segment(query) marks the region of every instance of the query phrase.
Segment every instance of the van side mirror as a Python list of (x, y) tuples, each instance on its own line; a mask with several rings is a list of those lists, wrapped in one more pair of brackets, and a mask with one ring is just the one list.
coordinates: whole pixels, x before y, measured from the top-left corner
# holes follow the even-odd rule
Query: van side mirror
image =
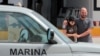
[(54, 37), (54, 33), (55, 32), (51, 31), (51, 29), (48, 29), (47, 32), (47, 36), (48, 44), (57, 44), (57, 43), (54, 39), (53, 41)]

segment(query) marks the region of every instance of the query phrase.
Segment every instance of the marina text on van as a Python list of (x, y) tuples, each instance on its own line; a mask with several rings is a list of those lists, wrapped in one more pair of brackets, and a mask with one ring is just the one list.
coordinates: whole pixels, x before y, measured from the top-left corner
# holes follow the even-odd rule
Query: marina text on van
[(46, 50), (44, 49), (16, 49), (18, 48), (12, 49), (11, 47), (10, 51), (10, 55), (47, 55)]

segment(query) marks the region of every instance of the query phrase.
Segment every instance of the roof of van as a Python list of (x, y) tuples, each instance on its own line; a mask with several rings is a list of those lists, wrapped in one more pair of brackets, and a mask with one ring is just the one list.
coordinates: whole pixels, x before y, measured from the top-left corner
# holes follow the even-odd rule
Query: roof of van
[(13, 6), (7, 5), (0, 5), (0, 11), (7, 11), (11, 12), (9, 11), (14, 12), (31, 12), (33, 11), (24, 7)]

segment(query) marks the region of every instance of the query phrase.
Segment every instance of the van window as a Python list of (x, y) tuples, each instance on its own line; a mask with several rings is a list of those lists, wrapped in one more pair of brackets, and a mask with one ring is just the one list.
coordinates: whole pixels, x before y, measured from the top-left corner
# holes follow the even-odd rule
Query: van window
[(0, 40), (7, 40), (8, 38), (8, 26), (7, 23), (8, 25), (7, 20), (6, 14), (5, 16), (3, 12), (2, 15), (0, 12)]
[[(40, 24), (30, 17), (24, 14), (18, 13), (10, 13), (2, 12), (1, 14), (0, 12), (1, 16), (3, 13), (3, 15), (6, 19), (6, 21), (4, 21), (6, 22), (2, 21), (4, 25), (4, 22), (5, 24), (6, 25), (1, 27), (3, 27), (5, 28), (1, 28), (0, 29), (0, 31), (6, 31), (7, 33), (4, 34), (6, 34), (6, 38), (8, 39), (4, 39), (6, 43), (7, 42), (11, 42), (26, 43), (36, 43), (34, 42), (41, 43), (46, 43), (47, 42), (47, 38), (46, 29), (45, 31), (44, 26), (43, 28)], [(0, 21), (1, 23), (1, 19)], [(0, 27), (2, 26), (0, 25)], [(1, 38), (0, 40), (2, 40)], [(8, 35), (7, 34), (8, 32)]]

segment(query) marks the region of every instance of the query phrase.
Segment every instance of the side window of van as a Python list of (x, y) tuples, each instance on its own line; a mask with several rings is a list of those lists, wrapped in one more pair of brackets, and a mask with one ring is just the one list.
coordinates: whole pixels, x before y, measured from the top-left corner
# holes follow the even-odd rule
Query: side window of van
[(8, 38), (8, 24), (7, 26), (8, 22), (7, 24), (7, 18), (5, 14), (4, 13), (0, 13), (0, 41), (3, 40), (7, 40)]
[[(46, 43), (47, 41), (47, 34), (45, 29), (43, 28), (45, 27), (43, 27), (36, 21), (29, 16), (25, 15), (26, 14), (16, 13), (7, 13), (3, 12), (5, 13), (2, 12), (7, 19), (6, 21), (8, 22), (5, 22), (5, 26), (2, 26), (6, 28), (1, 28), (0, 27), (0, 32), (1, 30), (2, 29), (2, 31), (6, 31), (6, 33), (5, 34), (9, 33), (7, 34), (9, 35), (6, 35), (7, 36), (3, 38), (7, 38), (6, 41), (9, 42), (25, 43)], [(3, 24), (4, 24), (4, 23), (2, 20)], [(1, 27), (1, 24), (0, 26)]]

